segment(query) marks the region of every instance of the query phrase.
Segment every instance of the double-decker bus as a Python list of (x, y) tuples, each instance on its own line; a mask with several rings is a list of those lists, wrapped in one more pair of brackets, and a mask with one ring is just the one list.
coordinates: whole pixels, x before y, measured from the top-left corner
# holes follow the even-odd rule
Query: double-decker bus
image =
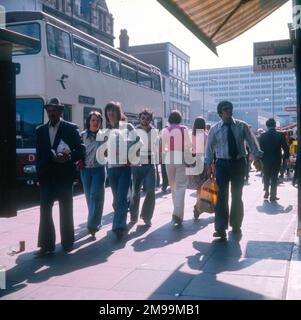
[(153, 110), (155, 125), (161, 130), (163, 114), (163, 97), (161, 89), (161, 74), (158, 68), (143, 62), (43, 12), (8, 12), (6, 19), (8, 29), (27, 35), (39, 40), (40, 45), (33, 49), (14, 52), (13, 61), (20, 64), (20, 69), (16, 79), (16, 90), (17, 98), (16, 107), (17, 173), (18, 180), (30, 184), (35, 184), (35, 127), (49, 120), (43, 108), (44, 102), (53, 97), (58, 97), (65, 106), (64, 118), (75, 123), (82, 129), (89, 112), (93, 110), (102, 110), (108, 101), (120, 101), (129, 121), (135, 122), (138, 118), (138, 114), (144, 106)]

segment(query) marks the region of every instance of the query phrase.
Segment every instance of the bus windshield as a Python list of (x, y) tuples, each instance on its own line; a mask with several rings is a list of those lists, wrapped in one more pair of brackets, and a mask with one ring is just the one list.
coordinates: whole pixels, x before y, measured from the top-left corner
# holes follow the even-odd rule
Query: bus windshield
[[(40, 40), (40, 25), (37, 23), (25, 23), (23, 24), (9, 25), (8, 24), (7, 29), (29, 36), (38, 40)], [(40, 46), (37, 48), (23, 49), (18, 51), (14, 51), (13, 55), (17, 55), (34, 54), (39, 52), (41, 48), (40, 49)]]
[(17, 99), (16, 102), (16, 144), (17, 148), (35, 148), (36, 146), (35, 130), (37, 126), (43, 123), (43, 100), (36, 98), (34, 99)]

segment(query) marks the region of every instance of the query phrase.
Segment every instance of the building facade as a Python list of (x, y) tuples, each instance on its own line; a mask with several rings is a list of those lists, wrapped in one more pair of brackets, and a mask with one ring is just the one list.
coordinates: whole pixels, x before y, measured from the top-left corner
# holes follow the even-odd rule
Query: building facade
[(248, 122), (255, 127), (260, 127), (266, 118), (274, 116), (281, 126), (296, 121), (296, 112), (287, 111), (296, 107), (296, 82), (294, 70), (274, 72), (253, 72), (253, 66), (236, 67), (193, 70), (190, 72), (189, 81), (191, 89), (202, 92), (203, 90), (216, 98), (217, 102), (223, 100), (230, 100), (234, 105), (236, 116)]
[(128, 46), (129, 53), (133, 55), (139, 59), (156, 66), (160, 68), (163, 79), (162, 87), (163, 85), (164, 103), (164, 123), (165, 125), (171, 110), (179, 110), (182, 114), (184, 124), (190, 126), (190, 92), (188, 78), (189, 80), (189, 71), (190, 57), (171, 43), (161, 43), (157, 44), (150, 44), (135, 46)]
[(113, 17), (109, 12), (105, 0), (21, 0), (0, 0), (0, 4), (4, 6), (7, 11), (43, 11), (67, 23), (84, 32), (113, 46), (114, 36)]
[(208, 92), (203, 91), (199, 91), (191, 89), (190, 92), (190, 120), (191, 124), (193, 124), (195, 119), (200, 116), (204, 118), (207, 122), (211, 124), (216, 122), (220, 120), (216, 112), (216, 105), (217, 107), (216, 99), (212, 96), (208, 94)]

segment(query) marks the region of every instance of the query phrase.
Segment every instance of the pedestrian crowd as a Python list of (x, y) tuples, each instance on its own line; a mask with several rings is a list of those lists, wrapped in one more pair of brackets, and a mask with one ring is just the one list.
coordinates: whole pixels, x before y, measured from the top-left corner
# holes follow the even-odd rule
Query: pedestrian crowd
[[(166, 193), (169, 184), (172, 197), (173, 208), (171, 214), (172, 223), (177, 227), (182, 225), (185, 209), (185, 195), (187, 188), (195, 188), (198, 195), (202, 193), (202, 186), (209, 179), (216, 184), (217, 200), (214, 204), (215, 218), (215, 230), (213, 237), (226, 241), (229, 225), (233, 234), (241, 235), (244, 212), (242, 197), (243, 187), (248, 176), (252, 161), (256, 169), (262, 170), (264, 187), (264, 200), (277, 201), (277, 185), (284, 174), (290, 174), (290, 167), (297, 152), (296, 141), (290, 136), (276, 130), (276, 121), (272, 118), (266, 122), (267, 131), (259, 130), (256, 137), (247, 123), (233, 117), (233, 104), (228, 101), (221, 101), (217, 106), (217, 112), (221, 120), (211, 127), (200, 117), (196, 118), (191, 132), (182, 122), (182, 115), (177, 109), (170, 113), (166, 127), (160, 132), (153, 125), (153, 112), (147, 108), (142, 109), (138, 116), (139, 125), (135, 127), (127, 121), (120, 103), (111, 101), (105, 106), (104, 113), (93, 111), (87, 117), (84, 131), (80, 133), (77, 125), (63, 120), (62, 116), (64, 107), (57, 98), (53, 98), (45, 104), (49, 122), (37, 128), (37, 173), (40, 189), (40, 219), (37, 257), (42, 257), (55, 251), (55, 229), (52, 216), (52, 208), (55, 200), (59, 201), (61, 242), (64, 250), (69, 253), (73, 248), (74, 240), (73, 207), (73, 184), (79, 171), (88, 209), (87, 229), (93, 239), (101, 227), (105, 195), (106, 180), (108, 179), (113, 196), (112, 206), (114, 211), (112, 230), (118, 239), (122, 238), (128, 229), (127, 216), (129, 211), (130, 224), (134, 225), (141, 217), (146, 228), (151, 227), (156, 203), (156, 191), (160, 172), (162, 177), (162, 194)], [(198, 198), (193, 213), (196, 220), (202, 212), (198, 210), (199, 203)], [(231, 203), (229, 206), (229, 189), (231, 185)], [(145, 196), (140, 206), (142, 189)], [(292, 184), (296, 184), (296, 171)]]

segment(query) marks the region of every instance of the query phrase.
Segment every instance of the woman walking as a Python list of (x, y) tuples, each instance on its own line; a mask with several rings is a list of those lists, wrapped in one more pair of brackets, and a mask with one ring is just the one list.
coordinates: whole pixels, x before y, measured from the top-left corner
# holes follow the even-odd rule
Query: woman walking
[(113, 208), (115, 212), (114, 215), (112, 229), (115, 233), (118, 239), (121, 239), (127, 228), (126, 220), (127, 222), (128, 202), (127, 197), (129, 188), (131, 183), (131, 165), (129, 157), (129, 152), (131, 148), (139, 139), (133, 126), (129, 123), (122, 121), (123, 117), (120, 102), (109, 102), (105, 108), (105, 116), (109, 130), (108, 137), (108, 176), (113, 195)]
[[(192, 135), (192, 153), (196, 160), (197, 171), (199, 174), (198, 184), (199, 184), (197, 191), (197, 196), (199, 193), (199, 191), (202, 185), (207, 179), (207, 173), (204, 167), (204, 162), (205, 148), (207, 140), (206, 124), (205, 120), (201, 117), (197, 117), (194, 122), (193, 126)], [(200, 214), (198, 211), (197, 205), (199, 200), (197, 199), (196, 203), (194, 207), (194, 219), (198, 219)]]
[(96, 111), (91, 111), (86, 120), (86, 130), (82, 132), (82, 136), (83, 142), (86, 148), (85, 160), (81, 167), (80, 173), (88, 208), (88, 217), (87, 228), (92, 237), (95, 237), (95, 233), (100, 230), (104, 203), (105, 181), (105, 167), (97, 162), (96, 157), (96, 153), (102, 141), (97, 141), (96, 136), (102, 128), (102, 115)]

